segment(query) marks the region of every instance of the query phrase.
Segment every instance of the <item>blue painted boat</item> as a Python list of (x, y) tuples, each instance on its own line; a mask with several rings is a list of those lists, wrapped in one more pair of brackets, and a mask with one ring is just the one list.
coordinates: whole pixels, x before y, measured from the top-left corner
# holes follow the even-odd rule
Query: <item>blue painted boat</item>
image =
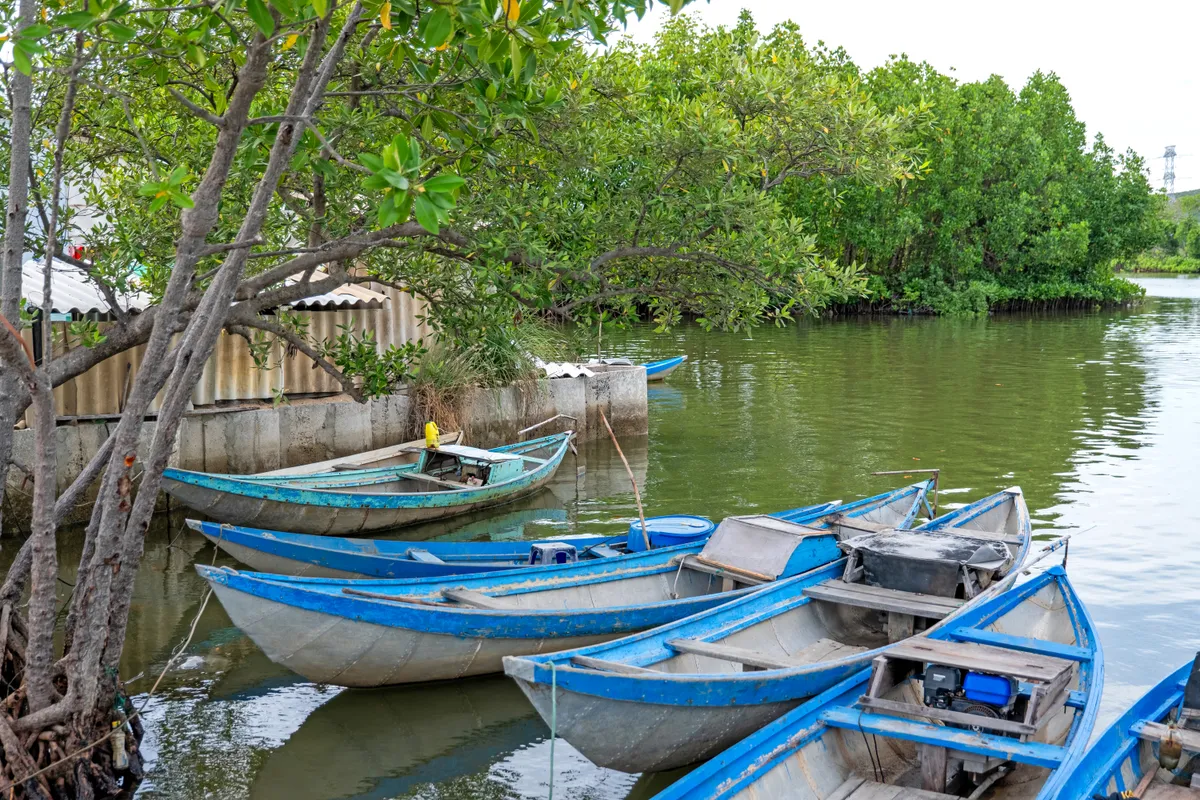
[(1082, 756), (1096, 719), (1103, 680), (1103, 657), (1094, 625), (1059, 565), (1023, 584), (970, 609), (951, 625), (896, 645), (870, 669), (858, 672), (718, 755), (656, 795), (656, 800), (753, 798), (811, 800), (949, 800), (966, 797), (996, 800), (1051, 800), (1058, 776), (1070, 772)]
[(315, 534), (339, 535), (387, 529), (442, 518), (502, 504), (536, 491), (551, 480), (567, 452), (572, 433), (568, 432), (486, 450), (457, 445), (420, 449), (416, 464), (293, 477), (280, 481), (169, 469), (163, 475), (163, 489), (187, 506), (221, 522)]
[(658, 381), (664, 379), (682, 365), (689, 358), (685, 355), (681, 355), (675, 357), (649, 362), (643, 365), (646, 371), (647, 381)]
[[(1030, 518), (1020, 490), (1013, 487), (925, 523), (912, 531), (881, 531), (860, 522), (861, 535), (842, 539), (851, 557), (774, 584), (715, 609), (622, 639), (571, 651), (504, 659), (505, 672), (515, 679), (548, 723), (554, 718), (559, 735), (597, 765), (632, 773), (660, 771), (692, 764), (712, 756), (862, 668), (895, 641), (947, 623), (1012, 586), (1030, 550)], [(943, 598), (929, 587), (936, 575), (930, 567), (943, 564), (954, 579)], [(886, 562), (876, 565), (876, 555), (858, 556), (859, 551), (879, 537), (886, 537)], [(964, 560), (933, 561), (937, 547), (962, 549)], [(915, 588), (904, 585), (913, 571), (921, 578)], [(861, 577), (872, 569), (879, 574), (870, 586)], [(957, 583), (968, 569), (971, 583)], [(979, 552), (989, 559), (980, 566)]]
[[(1199, 655), (1193, 660), (1186, 662), (1154, 686), (1128, 708), (1098, 737), (1071, 769), (1062, 771), (1050, 786), (1055, 792), (1044, 796), (1058, 800), (1067, 800), (1134, 796), (1149, 800), (1179, 800), (1200, 797), (1200, 791), (1189, 788), (1191, 776), (1200, 772), (1200, 670)], [(1168, 754), (1164, 760), (1164, 739), (1174, 736), (1182, 751), (1173, 764)]]
[[(557, 551), (573, 560), (608, 558), (646, 550), (640, 523), (632, 523), (629, 532), (616, 536), (566, 536), (553, 539), (473, 542), (376, 540), (289, 533), (192, 520), (185, 521), (188, 526), (255, 571), (282, 575), (333, 578), (419, 578), (502, 571), (533, 564), (537, 558), (532, 546), (559, 543), (570, 546)], [(647, 517), (647, 532), (652, 548), (704, 542), (717, 526), (710, 519), (690, 515)]]
[(909, 524), (923, 506), (930, 484), (923, 483), (816, 512), (727, 518), (706, 544), (684, 544), (613, 558), (442, 579), (352, 581), (281, 576), (197, 566), (198, 573), (210, 583), (234, 623), (252, 638), (269, 658), (316, 682), (355, 686), (372, 686), (448, 679), (501, 671), (502, 656), (531, 654), (594, 643), (670, 622), (757, 591), (763, 579), (706, 560), (704, 553), (718, 553), (737, 535), (750, 536), (756, 556), (767, 552), (772, 544), (779, 578), (801, 573), (838, 558), (836, 529), (848, 525)]

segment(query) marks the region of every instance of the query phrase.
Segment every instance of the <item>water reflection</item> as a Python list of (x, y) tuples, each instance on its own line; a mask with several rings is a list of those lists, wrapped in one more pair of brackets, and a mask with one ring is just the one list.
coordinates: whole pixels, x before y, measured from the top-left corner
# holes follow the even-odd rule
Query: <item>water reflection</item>
[[(621, 440), (651, 514), (694, 513), (715, 517), (880, 492), (899, 480), (871, 477), (872, 470), (941, 467), (944, 505), (963, 503), (1019, 483), (1043, 532), (1071, 529), (1070, 574), (1102, 631), (1107, 659), (1106, 716), (1200, 645), (1200, 551), (1188, 534), (1200, 521), (1194, 502), (1194, 452), (1200, 432), (1200, 281), (1145, 279), (1152, 292), (1172, 294), (1135, 309), (1093, 314), (1006, 316), (976, 320), (901, 318), (822, 321), (734, 336), (685, 327), (659, 338), (644, 330), (606, 339), (606, 347), (639, 360), (687, 352), (690, 362), (650, 395), (650, 436)], [(501, 678), (440, 686), (352, 692), (309, 684), (268, 662), (213, 603), (206, 609), (187, 659), (150, 707), (151, 778), (141, 793), (153, 798), (545, 797), (549, 772), (548, 733), (514, 687)], [(619, 535), (637, 515), (628, 478), (610, 444), (600, 440), (568, 458), (549, 490), (495, 511), (403, 531), (402, 538), (552, 537), (570, 533)], [(212, 550), (173, 523), (150, 533), (123, 671), (156, 673), (198, 609), (204, 591), (190, 564), (214, 559)], [(557, 742), (555, 795), (566, 798), (650, 797), (677, 776), (629, 776), (597, 769)], [(78, 550), (61, 554), (66, 565), (78, 558)]]

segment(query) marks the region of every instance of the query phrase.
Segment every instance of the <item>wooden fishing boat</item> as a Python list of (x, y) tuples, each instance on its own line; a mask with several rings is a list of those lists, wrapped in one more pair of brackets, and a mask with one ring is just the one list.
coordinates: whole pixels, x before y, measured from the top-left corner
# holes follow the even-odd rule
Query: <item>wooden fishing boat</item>
[(1070, 771), (1083, 752), (1098, 712), (1104, 660), (1092, 621), (1058, 565), (1027, 582), (972, 608), (950, 625), (900, 643), (875, 658), (871, 669), (859, 672), (705, 763), (656, 796), (656, 800), (743, 798), (817, 800), (1050, 800), (1057, 776)]
[(643, 365), (646, 371), (647, 381), (658, 381), (664, 379), (678, 368), (687, 360), (688, 356), (684, 355), (674, 357), (650, 362)]
[[(279, 532), (187, 519), (186, 524), (232, 556), (256, 571), (283, 575), (332, 578), (419, 578), (502, 571), (527, 566), (538, 570), (550, 563), (614, 557), (645, 549), (640, 524), (635, 522), (629, 532), (615, 536), (568, 536), (551, 539), (472, 542), (411, 541), (359, 539)], [(672, 515), (646, 518), (646, 532), (652, 547), (703, 542), (716, 528), (708, 518), (688, 515)], [(542, 557), (547, 553), (558, 557), (552, 561)]]
[[(559, 735), (597, 765), (632, 773), (672, 769), (707, 759), (808, 699), (860, 670), (891, 643), (949, 622), (1012, 585), (1030, 549), (1030, 519), (1019, 488), (994, 494), (908, 531), (882, 530), (867, 523), (856, 523), (864, 533), (841, 542), (851, 556), (707, 612), (613, 642), (565, 652), (505, 659), (504, 666), (548, 723), (554, 716)], [(722, 562), (736, 565), (745, 554), (727, 553)]]
[(198, 566), (234, 622), (261, 647), (269, 658), (316, 682), (355, 686), (372, 686), (448, 679), (501, 671), (502, 656), (531, 654), (594, 643), (661, 625), (733, 600), (760, 588), (760, 579), (731, 571), (703, 557), (739, 538), (752, 548), (773, 537), (780, 578), (801, 573), (838, 558), (837, 529), (849, 524), (908, 524), (923, 506), (929, 483), (925, 483), (808, 514), (727, 518), (706, 544), (683, 544), (615, 558), (444, 579), (354, 581), (277, 576)]
[(1058, 800), (1131, 797), (1146, 800), (1197, 800), (1200, 796), (1200, 657), (1199, 653), (1194, 660), (1186, 662), (1145, 693), (1099, 736), (1072, 768), (1062, 771), (1050, 785), (1055, 792), (1044, 796)]
[(502, 504), (537, 490), (551, 480), (567, 452), (572, 432), (568, 432), (487, 450), (455, 445), (432, 448), (417, 448), (417, 462), (409, 465), (290, 477), (282, 481), (248, 480), (233, 476), (168, 469), (163, 474), (163, 489), (187, 506), (218, 521), (316, 534), (345, 534), (386, 529), (437, 519)]

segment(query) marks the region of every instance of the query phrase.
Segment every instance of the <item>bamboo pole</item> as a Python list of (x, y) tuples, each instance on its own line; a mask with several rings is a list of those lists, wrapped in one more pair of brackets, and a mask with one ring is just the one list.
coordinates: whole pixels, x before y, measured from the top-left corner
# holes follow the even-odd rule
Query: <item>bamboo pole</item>
[(642, 533), (646, 549), (650, 551), (651, 547), (639, 489), (632, 471), (615, 435), (602, 409), (598, 411), (604, 424), (620, 457), (633, 486), (633, 490), (641, 524)]

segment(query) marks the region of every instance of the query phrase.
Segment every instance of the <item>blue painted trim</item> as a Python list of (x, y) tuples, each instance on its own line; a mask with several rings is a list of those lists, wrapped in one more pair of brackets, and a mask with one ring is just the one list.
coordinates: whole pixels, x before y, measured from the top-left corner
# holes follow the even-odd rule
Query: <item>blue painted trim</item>
[(1003, 648), (1081, 662), (1090, 661), (1095, 654), (1086, 648), (1024, 637), (1014, 636), (988, 630), (957, 628), (949, 634), (950, 638), (959, 641), (998, 646)]
[(985, 756), (991, 756), (1026, 764), (1052, 769), (1059, 767), (1068, 755), (1063, 747), (1030, 741), (1022, 742), (1018, 739), (921, 722), (905, 718), (870, 713), (847, 707), (836, 707), (823, 712), (821, 718), (829, 726), (852, 730), (920, 743), (947, 747)]
[(164, 480), (188, 484), (218, 492), (304, 506), (343, 508), (411, 509), (444, 508), (490, 501), (498, 502), (522, 492), (557, 470), (568, 449), (571, 433), (566, 433), (544, 438), (558, 440), (554, 454), (538, 467), (510, 480), (478, 487), (467, 487), (436, 492), (408, 493), (366, 493), (338, 491), (336, 486), (350, 487), (389, 482), (398, 468), (388, 468), (389, 476), (360, 477), (326, 488), (308, 488), (297, 485), (253, 482), (212, 474), (170, 469), (164, 471)]

